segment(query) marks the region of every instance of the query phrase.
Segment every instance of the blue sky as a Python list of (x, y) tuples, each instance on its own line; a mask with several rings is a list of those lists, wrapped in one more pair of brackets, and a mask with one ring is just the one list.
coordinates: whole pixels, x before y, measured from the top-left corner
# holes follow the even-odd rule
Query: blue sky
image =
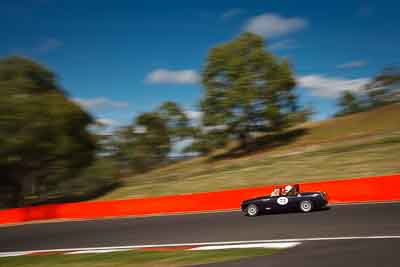
[(219, 1), (128, 1), (73, 1), (30, 0), (20, 1), (2, 0), (0, 4), (0, 30), (3, 38), (0, 44), (0, 56), (19, 54), (31, 57), (48, 66), (59, 75), (60, 83), (73, 98), (87, 108), (99, 119), (114, 126), (130, 122), (137, 113), (148, 111), (156, 107), (163, 101), (170, 100), (178, 102), (194, 117), (198, 116), (196, 110), (202, 91), (198, 76), (210, 48), (235, 37), (242, 32), (248, 30), (261, 34), (266, 38), (269, 50), (281, 56), (288, 57), (293, 65), (299, 83), (297, 90), (301, 103), (311, 105), (317, 110), (316, 119), (324, 118), (335, 112), (336, 96), (344, 89), (356, 90), (386, 65), (399, 64), (400, 20), (398, 16), (400, 2), (387, 0), (375, 1), (347, 0), (323, 1), (266, 0)]

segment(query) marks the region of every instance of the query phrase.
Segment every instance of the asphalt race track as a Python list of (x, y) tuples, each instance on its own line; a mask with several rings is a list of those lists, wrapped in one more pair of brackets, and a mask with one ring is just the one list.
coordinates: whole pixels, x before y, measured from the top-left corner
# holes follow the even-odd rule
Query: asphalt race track
[[(308, 214), (298, 213), (265, 215), (253, 218), (245, 217), (239, 212), (231, 212), (151, 217), (143, 218), (123, 218), (103, 220), (79, 221), (33, 224), (4, 227), (0, 227), (0, 252), (30, 250), (116, 246), (194, 243), (203, 242), (241, 241), (335, 237), (400, 236), (400, 203), (334, 206), (328, 210), (313, 212)], [(289, 264), (293, 264), (297, 266), (337, 266), (400, 266), (400, 260), (396, 254), (400, 253), (400, 239), (342, 240), (320, 241), (306, 241), (299, 246), (269, 257), (264, 257), (230, 263), (210, 265), (209, 266), (277, 266), (287, 260)]]

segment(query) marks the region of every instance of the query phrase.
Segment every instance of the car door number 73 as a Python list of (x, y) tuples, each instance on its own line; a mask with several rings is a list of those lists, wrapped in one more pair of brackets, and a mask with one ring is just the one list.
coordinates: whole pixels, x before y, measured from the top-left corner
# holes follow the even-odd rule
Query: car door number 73
[(288, 202), (288, 198), (286, 197), (280, 197), (277, 199), (277, 203), (280, 205), (286, 205)]

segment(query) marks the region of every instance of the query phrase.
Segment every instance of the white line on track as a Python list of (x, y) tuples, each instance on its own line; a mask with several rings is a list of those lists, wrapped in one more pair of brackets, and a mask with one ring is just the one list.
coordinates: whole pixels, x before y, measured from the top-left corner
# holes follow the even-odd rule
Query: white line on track
[(92, 251), (95, 253), (96, 251), (113, 250), (127, 250), (134, 249), (157, 248), (173, 247), (196, 246), (208, 246), (231, 245), (246, 244), (269, 243), (280, 243), (295, 242), (318, 241), (323, 241), (346, 240), (362, 240), (385, 239), (400, 239), (400, 235), (384, 235), (380, 236), (353, 236), (331, 237), (317, 237), (305, 238), (283, 239), (258, 240), (240, 241), (209, 242), (193, 243), (165, 244), (153, 244), (139, 245), (125, 246), (103, 247), (79, 248), (56, 249), (42, 250), (19, 251), (13, 252), (0, 252), (0, 257), (24, 255), (29, 254), (38, 254), (42, 253), (63, 252), (86, 251)]
[(276, 242), (272, 243), (266, 243), (248, 244), (224, 245), (204, 246), (196, 247), (188, 250), (198, 251), (207, 250), (218, 250), (225, 249), (246, 248), (263, 248), (276, 249), (280, 249), (291, 248), (301, 244), (301, 242)]
[(5, 253), (0, 253), (0, 257), (7, 257), (22, 256), (27, 254), (29, 253), (23, 252), (3, 252)]
[(67, 255), (82, 254), (91, 254), (96, 253), (100, 254), (101, 253), (118, 252), (128, 251), (131, 249), (101, 249), (97, 250), (98, 249), (94, 250), (82, 250), (74, 251), (65, 253), (63, 253)]

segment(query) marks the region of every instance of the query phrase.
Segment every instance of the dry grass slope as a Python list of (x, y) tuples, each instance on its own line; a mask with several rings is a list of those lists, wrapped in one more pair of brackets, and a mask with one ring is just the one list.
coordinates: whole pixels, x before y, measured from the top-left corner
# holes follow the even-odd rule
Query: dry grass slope
[[(237, 157), (222, 157), (218, 160), (202, 157), (181, 162), (157, 169), (145, 174), (126, 178), (124, 186), (103, 197), (103, 199), (116, 199), (186, 193), (208, 191), (282, 183), (311, 181), (396, 173), (400, 173), (400, 104), (394, 104), (370, 111), (324, 121), (309, 123), (296, 128), (305, 131), (288, 142), (266, 145), (260, 142), (256, 150), (243, 156)], [(222, 155), (227, 151), (219, 151), (217, 157)]]

